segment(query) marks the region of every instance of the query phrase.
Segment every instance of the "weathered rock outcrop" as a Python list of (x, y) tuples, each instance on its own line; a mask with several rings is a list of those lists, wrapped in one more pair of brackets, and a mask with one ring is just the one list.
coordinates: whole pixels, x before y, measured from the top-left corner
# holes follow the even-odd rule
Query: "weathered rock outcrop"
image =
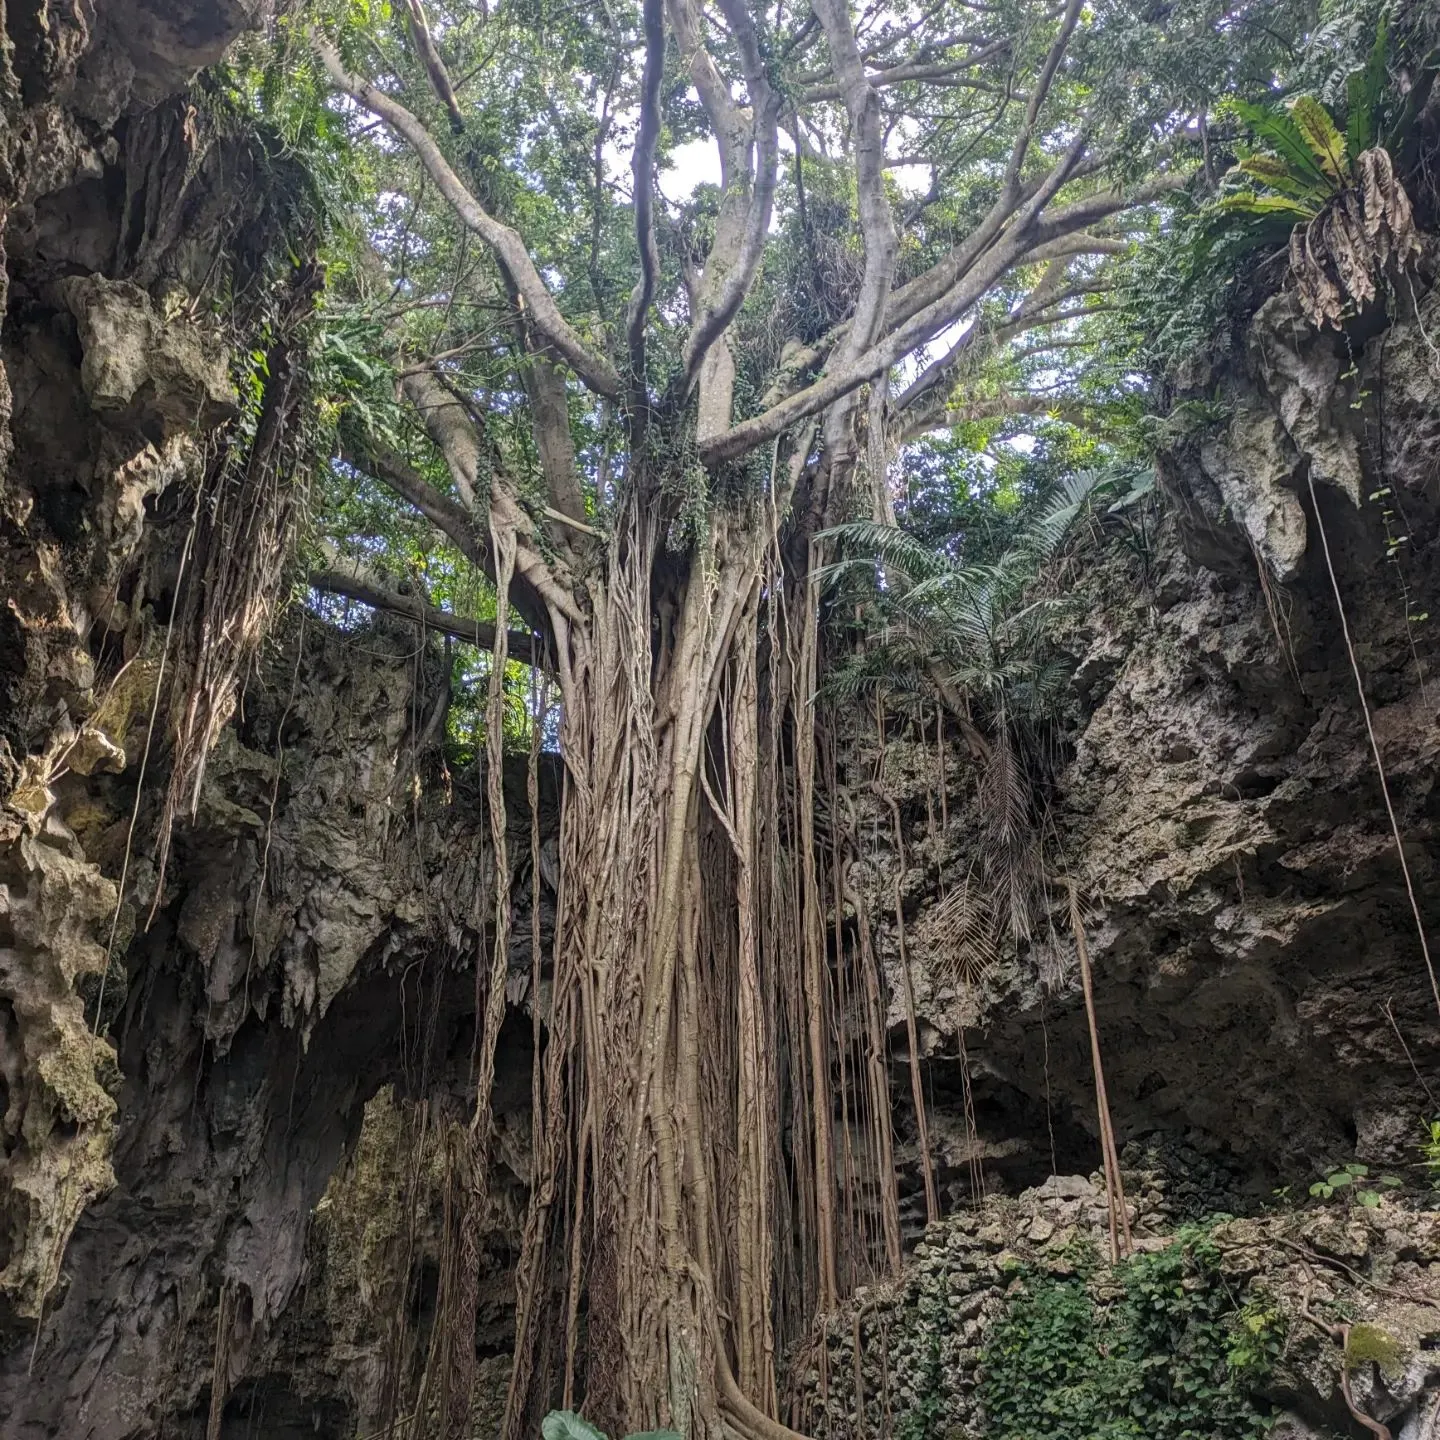
[(153, 733), (187, 531), (208, 445), (237, 409), (228, 354), (243, 337), (243, 300), (223, 332), (206, 318), (205, 285), (224, 282), (243, 298), (274, 238), (273, 201), (249, 138), (214, 129), (176, 94), (272, 8), (261, 0), (9, 0), (0, 37), (0, 200), (5, 266), (0, 301), (0, 1214), (0, 1432), (7, 1436), (152, 1434), (166, 1413), (188, 1414), (211, 1371), (217, 1297), (228, 1319), (221, 1388), (245, 1370), (250, 1335), (265, 1334), (300, 1280), (309, 1217), (375, 1090), (393, 1081), (444, 1096), (455, 1024), (474, 1006), (466, 969), (486, 871), (473, 804), (459, 803), (438, 819), (415, 803), (415, 707), (435, 708), (440, 686), (432, 666), (414, 664), (412, 637), (387, 631), (342, 640), (317, 623), (295, 625), (220, 745), (194, 822), (181, 828), (162, 890), (151, 858), (166, 736)]
[[(4, 1434), (151, 1434), (165, 1419), (206, 1427), (211, 1393), (242, 1408), (276, 1354), (277, 1324), (306, 1278), (306, 1242), (326, 1183), (357, 1139), (366, 1103), (385, 1085), (430, 1100), (438, 1127), (465, 1112), (480, 920), (493, 908), (481, 805), (471, 776), (455, 776), (453, 803), (417, 802), (415, 737), (436, 699), (436, 670), (411, 664), (413, 634), (390, 626), (342, 633), (312, 620), (295, 621), (212, 760), (196, 820), (178, 832), (166, 887), (156, 902), (153, 864), (135, 858), (124, 927), (136, 932), (111, 970), (104, 1010), (119, 1051), (113, 1191), (69, 1219), (75, 1231), (42, 1288), (45, 1318), (0, 1368)], [(55, 783), (54, 823), (73, 835), (83, 820), (92, 856), (106, 869), (120, 869), (138, 777), (132, 765), (99, 785), (70, 776)], [(497, 1110), (502, 1129), (529, 1104), (529, 1021), (504, 1033)], [(498, 1147), (509, 1183), (495, 1185), (493, 1229), (502, 1245), (518, 1226), (517, 1188), (528, 1172), (523, 1124), (518, 1142)], [(337, 1393), (318, 1399), (351, 1425), (378, 1402), (379, 1374), (335, 1366)], [(529, 829), (522, 773), (512, 789), (518, 912), (528, 917)], [(372, 1314), (374, 1361), (390, 1317), (364, 1289), (381, 1279), (352, 1268), (347, 1283), (361, 1291), (338, 1310), (357, 1325)], [(371, 1156), (371, 1189), (390, 1202), (403, 1185), (399, 1155)], [(515, 1000), (522, 1001), (529, 970), (529, 918), (517, 925)], [(142, 799), (137, 830), (153, 829), (158, 798)], [(554, 815), (553, 783), (547, 769), (543, 804)], [(226, 1362), (213, 1370), (218, 1325)], [(54, 1378), (35, 1387), (32, 1364)], [(109, 920), (112, 890), (96, 908)]]
[[(152, 662), (140, 656), (130, 677), (110, 689), (108, 722), (96, 683), (99, 651), (136, 658), (140, 639), (119, 590), (140, 554), (146, 504), (198, 463), (200, 437), (233, 407), (223, 345), (188, 321), (163, 321), (151, 294), (124, 279), (142, 252), (157, 278), (171, 269), (174, 241), (126, 212), (144, 199), (161, 200), (162, 177), (133, 162), (139, 149), (159, 150), (180, 131), (177, 114), (149, 108), (171, 96), (263, 14), (259, 0), (185, 0), (181, 3), (63, 4), (55, 0), (10, 0), (0, 47), (0, 215), (5, 263), (0, 378), (0, 761), (0, 1072), (4, 1077), (4, 1171), (0, 1178), (0, 1327), (38, 1319), (75, 1219), (112, 1181), (107, 1153), (115, 1106), (102, 1081), (114, 1075), (114, 1052), (86, 1023), (75, 987), (106, 969), (116, 892), (56, 810), (55, 780), (124, 768), (128, 714), (117, 715)], [(195, 198), (213, 186), (198, 139), (185, 191)]]
[[(1071, 641), (1081, 702), (1052, 801), (1056, 863), (1082, 882), (1111, 1105), (1121, 1142), (1146, 1136), (1190, 1146), (1244, 1176), (1250, 1204), (1351, 1156), (1413, 1169), (1440, 1050), (1440, 1019), (1367, 737), (1344, 634), (1348, 625), (1425, 929), (1434, 934), (1437, 861), (1435, 768), (1440, 742), (1434, 682), (1440, 636), (1426, 610), (1440, 583), (1440, 501), (1433, 438), (1440, 419), (1440, 367), (1428, 340), (1440, 331), (1440, 293), (1420, 283), (1392, 297), (1395, 321), (1357, 335), (1322, 335), (1305, 325), (1288, 294), (1271, 299), (1253, 320), (1245, 346), (1204, 383), (1220, 383), (1229, 404), (1160, 467), (1166, 505), (1144, 561), (1120, 550), (1078, 582), (1089, 604)], [(940, 1165), (954, 1204), (968, 1192), (968, 1158), (978, 1149), (996, 1173), (1026, 1185), (1060, 1164), (1096, 1163), (1095, 1114), (1086, 1029), (1063, 904), (1016, 964), (1000, 963), (977, 990), (953, 982), (946, 954), (927, 945), (926, 908), (967, 874), (972, 820), (956, 793), (947, 835), (927, 834), (926, 793), (937, 772), (932, 749), (897, 747), (887, 757), (887, 783), (915, 823), (914, 861), (904, 880), (926, 1068), (935, 1087)], [(973, 1083), (979, 1135), (970, 1135), (960, 1117), (961, 1032)], [(888, 893), (891, 858), (883, 849), (873, 883)], [(892, 1032), (903, 1055), (903, 1017), (892, 1011)]]

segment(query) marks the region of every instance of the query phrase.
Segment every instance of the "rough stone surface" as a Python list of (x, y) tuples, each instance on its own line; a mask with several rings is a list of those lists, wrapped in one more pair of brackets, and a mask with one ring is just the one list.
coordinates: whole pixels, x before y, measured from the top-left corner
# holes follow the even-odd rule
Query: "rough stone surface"
[[(1419, 315), (1405, 302), (1390, 327), (1352, 340), (1356, 366), (1348, 379), (1334, 358), (1345, 338), (1295, 331), (1284, 296), (1262, 309), (1246, 346), (1221, 366), (1229, 398), (1227, 466), (1216, 478), (1214, 425), (1161, 461), (1168, 496), (1145, 568), (1124, 551), (1072, 578), (1087, 603), (1066, 647), (1076, 662), (1077, 702), (1050, 810), (1065, 870), (1081, 879), (1109, 1096), (1119, 1139), (1190, 1154), (1189, 1168), (1224, 1172), (1225, 1209), (1247, 1210), (1349, 1158), (1412, 1168), (1440, 1051), (1440, 1023), (1366, 734), (1317, 517), (1323, 527), (1427, 933), (1435, 935), (1437, 713), (1433, 686), (1440, 636), (1425, 609), (1440, 589), (1440, 525), (1433, 440), (1440, 407), (1440, 366), (1424, 338), (1440, 332), (1440, 291), (1417, 289)], [(976, 819), (965, 754), (947, 756), (949, 830), (941, 830), (934, 745), (892, 739), (885, 755), (886, 790), (910, 820), (904, 895), (923, 1064), (933, 1103), (932, 1134), (946, 1206), (966, 1203), (977, 1149), (996, 1182), (1024, 1186), (1055, 1168), (1094, 1164), (1098, 1152), (1089, 1045), (1065, 906), (1040, 917), (1035, 941), (997, 963), (979, 986), (959, 982), (925, 915), (971, 873)], [(853, 883), (872, 888), (894, 998), (902, 994), (889, 903), (895, 869), (882, 809), (876, 854)], [(914, 1128), (906, 1127), (900, 1156), (910, 1232), (922, 1225)], [(908, 1109), (903, 1010), (891, 1003), (897, 1103)], [(1265, 458), (1236, 462), (1235, 428), (1265, 436)], [(964, 1123), (962, 1078), (968, 1066), (978, 1131)], [(1248, 486), (1252, 531), (1224, 487)], [(1318, 518), (1302, 476), (1315, 470)], [(874, 763), (859, 737), (861, 767)]]
[[(97, 666), (89, 641), (116, 620), (118, 580), (140, 545), (145, 502), (195, 464), (200, 436), (231, 406), (224, 347), (182, 322), (160, 324), (143, 290), (97, 272), (113, 264), (116, 217), (105, 209), (106, 180), (126, 185), (120, 146), (111, 128), (126, 113), (138, 135), (150, 124), (139, 111), (175, 91), (261, 14), (258, 6), (214, 0), (96, 6), (46, 0), (9, 0), (0, 55), (0, 205), (3, 329), (0, 339), (0, 719), (0, 1074), (4, 1075), (3, 1169), (0, 1173), (0, 1329), (38, 1316), (57, 1280), (71, 1226), (113, 1182), (109, 1151), (115, 1113), (113, 1049), (87, 1025), (76, 986), (103, 975), (117, 914), (115, 888), (57, 809), (56, 780), (124, 768), (124, 737), (95, 722)], [(69, 236), (70, 260), (90, 258), (95, 274), (57, 273), (49, 238), (62, 230)], [(112, 393), (127, 356), (135, 383), (124, 398)]]
[[(242, 1416), (260, 1386), (286, 1405), (326, 1375), (335, 1388), (313, 1397), (323, 1413), (353, 1420), (378, 1413), (395, 1286), (432, 1292), (441, 1197), (422, 1186), (416, 1255), (387, 1278), (365, 1258), (384, 1251), (384, 1227), (404, 1224), (400, 1157), (374, 1136), (324, 1210), (315, 1209), (359, 1135), (366, 1104), (386, 1085), (429, 1098), (439, 1130), (466, 1114), (479, 916), (490, 913), (485, 824), (473, 777), (459, 777), (453, 802), (414, 805), (412, 725), (433, 703), (434, 672), (409, 663), (413, 636), (386, 626), (347, 635), (297, 621), (211, 761), (196, 822), (180, 832), (154, 918), (129, 944), (110, 978), (106, 1011), (119, 1046), (114, 1190), (80, 1214), (47, 1298), (45, 1324), (0, 1365), (0, 1434), (64, 1433), (117, 1437), (207, 1422), (219, 1297), (226, 1294), (222, 1410)], [(528, 1141), (530, 1021), (517, 1019), (502, 1033), (495, 1242), (505, 1256), (519, 1228)], [(58, 783), (52, 811), (86, 828), (100, 865), (119, 868), (137, 776), (134, 768)], [(523, 1000), (529, 967), (528, 818), (518, 819), (510, 842), (517, 869), (516, 1000)], [(316, 1268), (330, 1289), (305, 1291), (294, 1325), (326, 1324), (325, 1358), (301, 1350), (278, 1324)], [(131, 862), (137, 927), (155, 900), (154, 866), (142, 855)], [(516, 816), (523, 816), (524, 773), (506, 781)], [(37, 1388), (29, 1381), (31, 1346), (53, 1383)], [(413, 1368), (421, 1341), (412, 1333), (398, 1363)], [(545, 814), (554, 815), (553, 777), (545, 774)], [(154, 824), (154, 802), (141, 804), (140, 826)], [(306, 1250), (313, 1226), (326, 1248)]]
[[(988, 1334), (1028, 1275), (1071, 1279), (1081, 1273), (1097, 1302), (1117, 1295), (1117, 1273), (1097, 1259), (1108, 1251), (1108, 1223), (1101, 1177), (1061, 1176), (1011, 1198), (996, 1198), (927, 1229), (900, 1278), (870, 1287), (819, 1328), (809, 1345), (790, 1358), (790, 1403), (809, 1433), (837, 1438), (903, 1432), (924, 1412), (929, 1433), (984, 1436), (987, 1424), (979, 1389)], [(1220, 1223), (1208, 1232), (1237, 1311), (1251, 1300), (1272, 1316), (1271, 1325), (1283, 1338), (1280, 1354), (1254, 1396), (1259, 1407), (1276, 1412), (1276, 1433), (1297, 1437), (1348, 1435), (1353, 1424), (1341, 1391), (1341, 1369), (1348, 1369), (1353, 1400), (1364, 1413), (1388, 1425), (1397, 1438), (1424, 1435), (1440, 1392), (1440, 1355), (1432, 1346), (1440, 1327), (1440, 1213), (1384, 1203), (1374, 1211), (1343, 1205)], [(1184, 1240), (1139, 1217), (1134, 1250), (1153, 1252)], [(1345, 1315), (1351, 1326), (1350, 1351), (1343, 1350), (1303, 1314), (1307, 1309), (1323, 1318)], [(1362, 1358), (1365, 1338), (1388, 1355), (1384, 1365)]]

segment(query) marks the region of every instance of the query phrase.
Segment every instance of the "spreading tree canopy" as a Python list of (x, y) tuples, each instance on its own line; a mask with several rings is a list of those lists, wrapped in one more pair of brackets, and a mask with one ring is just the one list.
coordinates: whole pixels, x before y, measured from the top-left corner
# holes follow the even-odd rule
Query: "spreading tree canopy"
[[(837, 525), (893, 521), (897, 457), (940, 432), (1056, 416), (1089, 424), (1135, 380), (1118, 364), (1086, 389), (1074, 358), (1113, 306), (1110, 268), (1198, 176), (1214, 178), (1218, 100), (1270, 92), (1315, 18), (1302, 0), (808, 0), (597, 0), (333, 0), (293, 15), (266, 64), (241, 79), (314, 152), (354, 238), (332, 252), (319, 359), (338, 439), (312, 581), (320, 588), (401, 612), (491, 650), (486, 734), (496, 905), (487, 925), (474, 1111), (429, 1400), (447, 1437), (468, 1434), (480, 1238), (490, 1157), (490, 1097), (510, 954), (507, 844), (500, 784), (507, 662), (533, 662), (557, 687), (564, 788), (555, 946), (543, 963), (545, 1036), (505, 1435), (519, 1436), (557, 1399), (611, 1426), (780, 1440), (776, 1353), (856, 1283), (899, 1265), (901, 1244), (883, 1030), (886, 1005), (860, 899), (847, 890), (842, 807), (817, 816), (816, 779), (834, 762), (815, 734), (821, 553)], [(845, 908), (861, 922), (858, 959), (826, 927)]]

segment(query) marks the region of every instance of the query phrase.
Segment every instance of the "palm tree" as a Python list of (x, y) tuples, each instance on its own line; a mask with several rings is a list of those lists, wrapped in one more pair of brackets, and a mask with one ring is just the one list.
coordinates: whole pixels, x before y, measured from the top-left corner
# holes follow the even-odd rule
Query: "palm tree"
[(996, 559), (969, 563), (923, 545), (901, 529), (866, 521), (837, 526), (824, 534), (839, 556), (825, 572), (831, 584), (864, 584), (878, 623), (867, 626), (874, 638), (831, 674), (828, 684), (833, 695), (909, 692), (930, 696), (943, 706), (958, 727), (978, 770), (976, 787), (983, 829), (975, 871), (931, 919), (953, 935), (952, 959), (964, 978), (975, 978), (988, 967), (1006, 927), (1014, 940), (1028, 938), (1035, 896), (1044, 879), (1038, 785), (1043, 774), (1045, 745), (1065, 694), (1069, 673), (1053, 647), (1054, 626), (1074, 605), (1073, 595), (1036, 593), (1036, 581), (1090, 503), (1102, 475), (1087, 471), (1062, 481)]

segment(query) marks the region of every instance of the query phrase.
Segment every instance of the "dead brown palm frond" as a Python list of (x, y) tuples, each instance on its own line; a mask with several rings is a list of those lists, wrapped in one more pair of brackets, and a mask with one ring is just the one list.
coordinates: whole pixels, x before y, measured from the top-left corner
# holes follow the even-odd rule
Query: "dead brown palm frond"
[(927, 912), (917, 935), (934, 958), (940, 973), (961, 984), (979, 985), (999, 958), (995, 907), (990, 889), (972, 870), (942, 901)]
[(1041, 834), (1036, 822), (1036, 793), (1007, 716), (1002, 712), (992, 731), (991, 746), (980, 776), (979, 789), (983, 829), (982, 861), (997, 918), (1002, 918), (1016, 942), (1031, 938), (1031, 913), (1043, 875)]

